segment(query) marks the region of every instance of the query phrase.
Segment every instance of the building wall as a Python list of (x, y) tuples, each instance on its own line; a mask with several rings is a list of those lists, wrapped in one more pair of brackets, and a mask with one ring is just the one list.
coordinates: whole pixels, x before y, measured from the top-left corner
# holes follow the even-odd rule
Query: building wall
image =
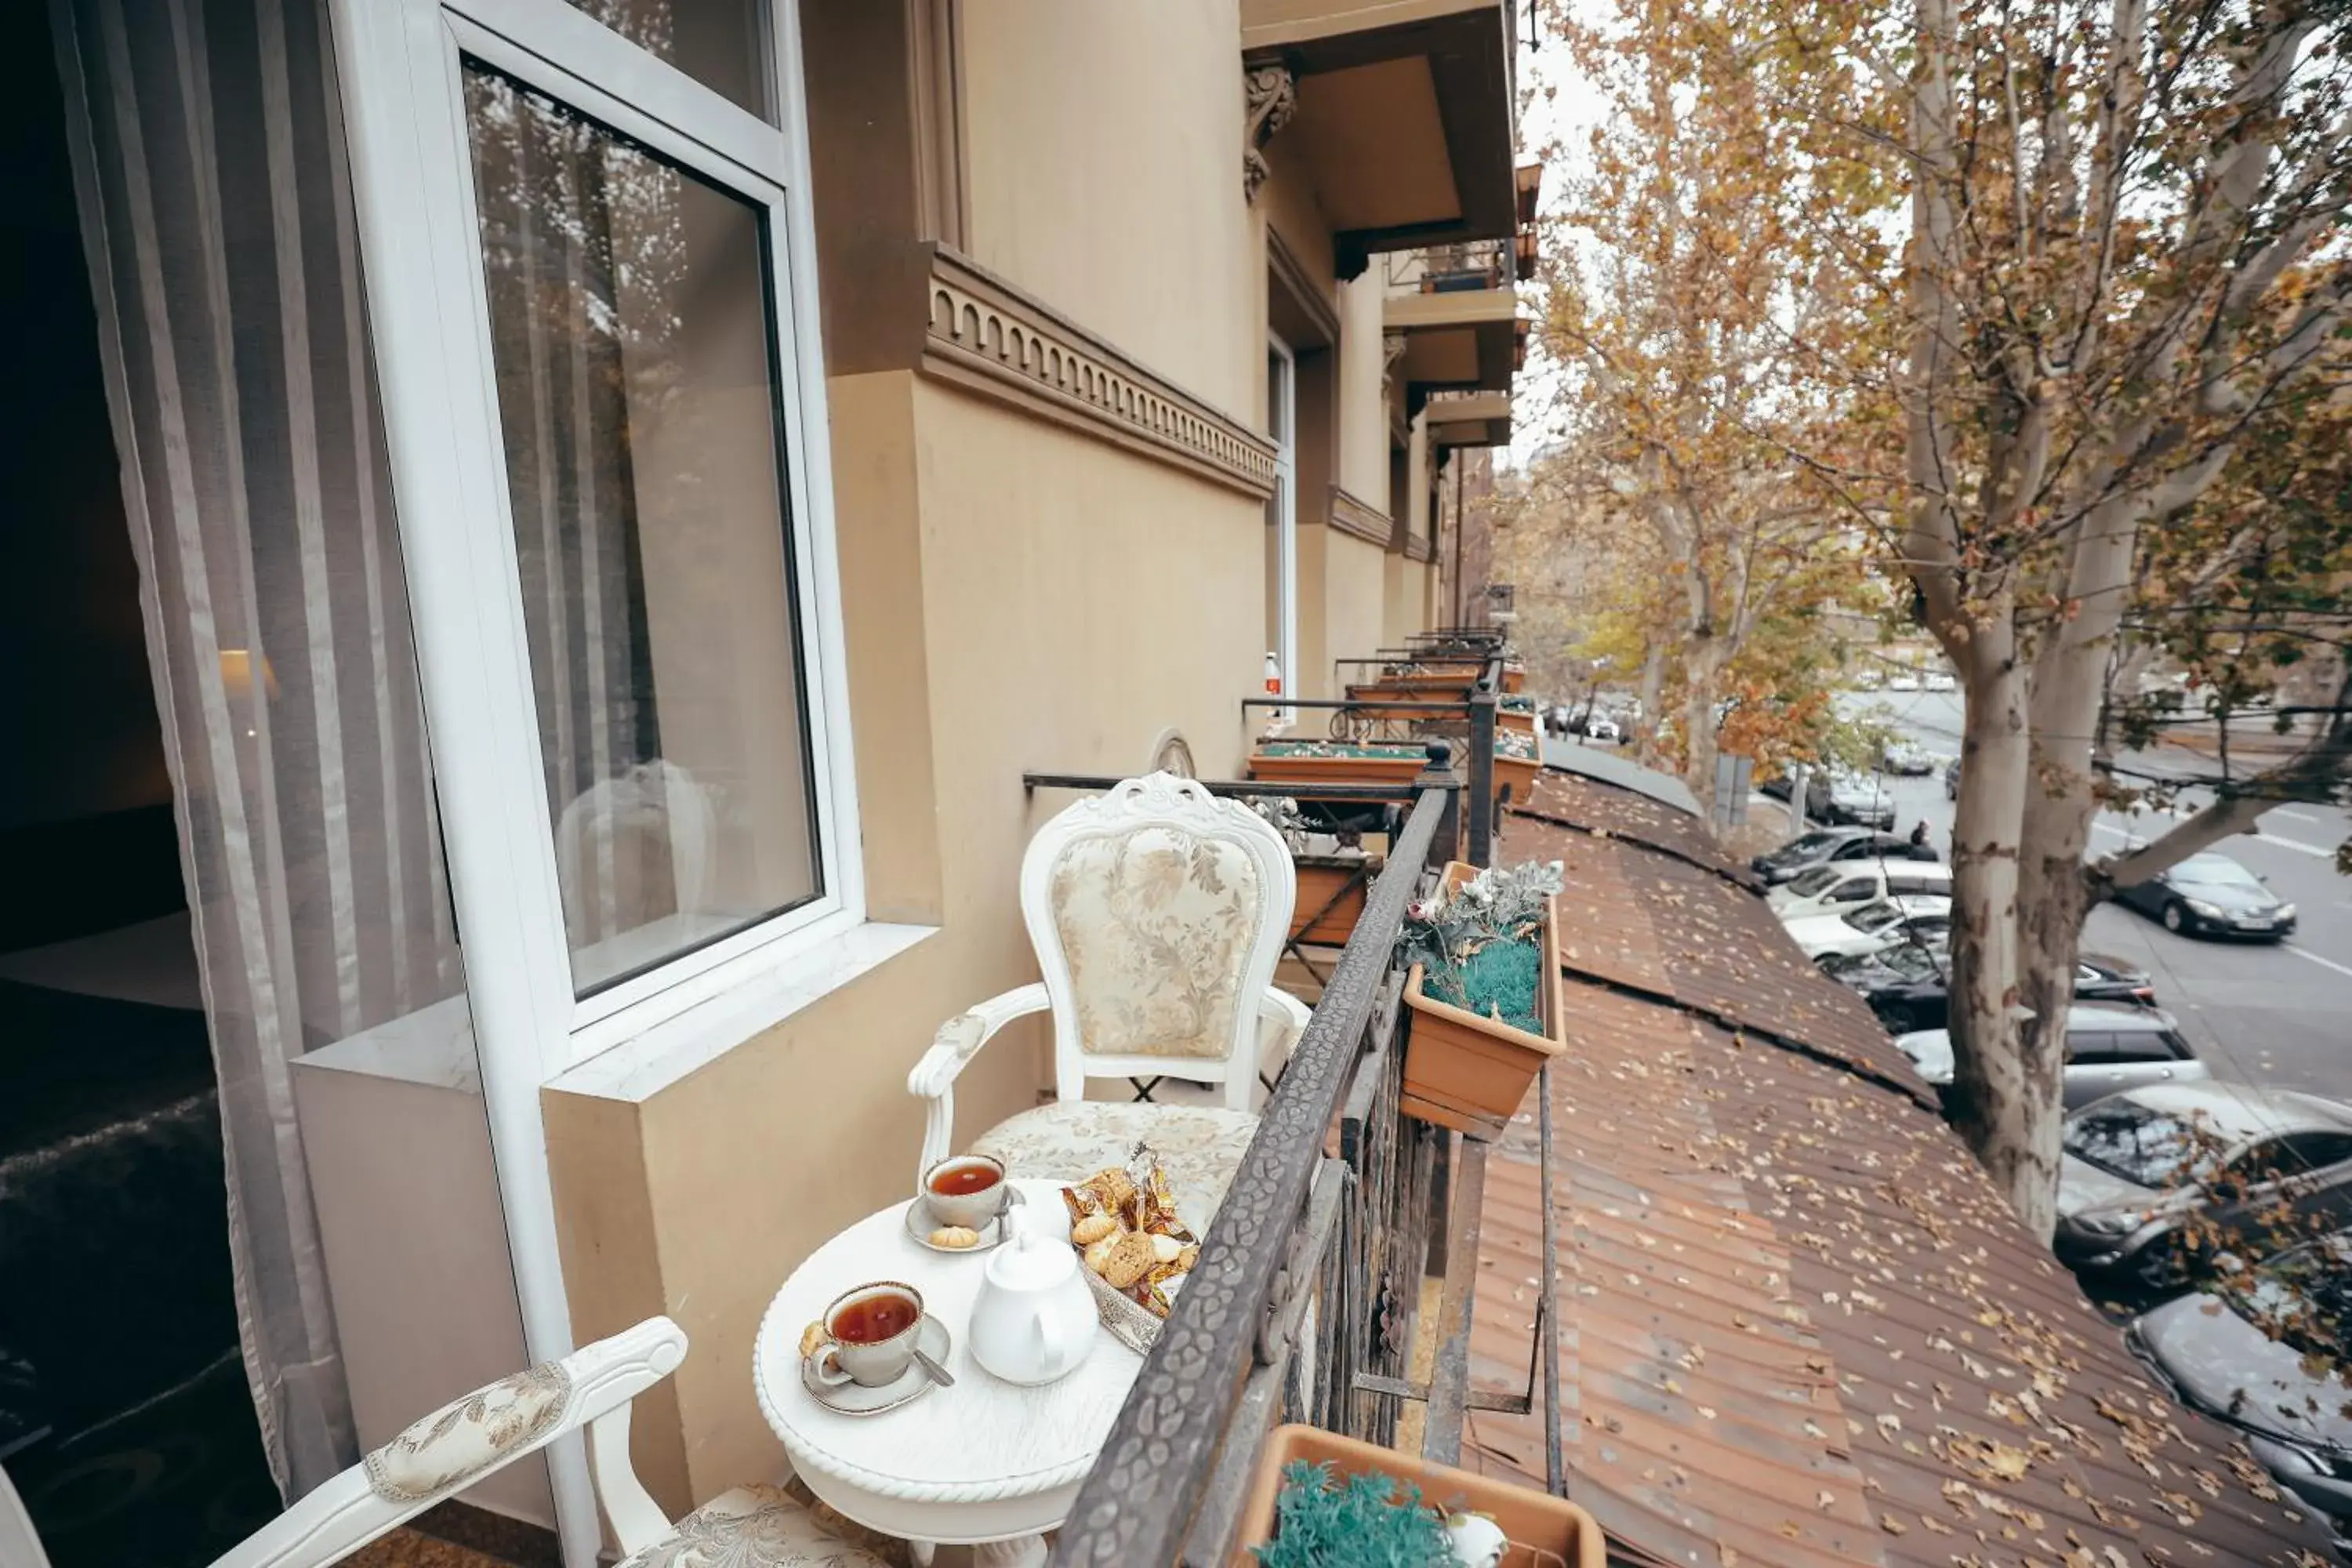
[(1363, 657), (1390, 643), (1383, 636), (1384, 589), (1388, 554), (1384, 548), (1336, 529), (1327, 529), (1323, 593), (1326, 638), (1333, 657)]
[(1390, 447), (1383, 363), (1383, 285), (1378, 262), (1358, 279), (1339, 286), (1338, 293), (1341, 331), (1339, 376), (1341, 391), (1339, 483), (1368, 505), (1385, 510), (1389, 504)]
[[(939, 933), (692, 1073), (643, 1091), (614, 1088), (610, 1065), (561, 1080), (544, 1096), (575, 1326), (583, 1339), (664, 1311), (687, 1329), (696, 1351), (635, 1431), (635, 1448), (656, 1495), (672, 1510), (774, 1468), (775, 1448), (745, 1375), (761, 1313), (791, 1266), (836, 1230), (908, 1191), (921, 1140), (922, 1109), (903, 1086), (940, 1025), (982, 999), (1037, 977), (1015, 899), (1020, 858), (1032, 833), (1069, 797), (1025, 795), (1023, 771), (1141, 772), (1164, 729), (1181, 729), (1204, 775), (1232, 776), (1243, 746), (1235, 702), (1259, 681), (1263, 510), (1247, 497), (905, 372), (835, 380), (833, 426), (867, 856), (877, 900), (915, 914), (931, 898)], [(957, 1088), (959, 1142), (1034, 1100), (1050, 1076), (1045, 1031), (1016, 1026), (971, 1063)], [(919, 671), (857, 664), (861, 626), (890, 626), (919, 616)], [(907, 675), (919, 675), (921, 700), (908, 704)]]
[(1182, 5), (1107, 5), (1097, 0), (991, 0), (971, 9), (963, 32), (969, 247), (974, 258), (1126, 350), (1137, 360), (1238, 418), (1256, 423), (1263, 400), (1263, 274), (1241, 185), (1243, 113), (1237, 0), (1189, 0)]

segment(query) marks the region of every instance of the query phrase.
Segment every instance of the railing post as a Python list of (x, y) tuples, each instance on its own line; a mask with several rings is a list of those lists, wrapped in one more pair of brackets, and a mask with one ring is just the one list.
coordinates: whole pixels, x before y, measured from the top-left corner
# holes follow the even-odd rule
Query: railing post
[(1489, 659), (1486, 672), (1471, 694), (1469, 708), (1468, 824), (1467, 862), (1482, 868), (1491, 865), (1494, 816), (1494, 752), (1501, 666), (1500, 658)]
[(1431, 741), (1426, 747), (1429, 762), (1414, 781), (1416, 790), (1444, 790), (1444, 810), (1428, 852), (1427, 866), (1441, 871), (1446, 861), (1461, 855), (1461, 773), (1454, 767), (1453, 746), (1445, 741)]

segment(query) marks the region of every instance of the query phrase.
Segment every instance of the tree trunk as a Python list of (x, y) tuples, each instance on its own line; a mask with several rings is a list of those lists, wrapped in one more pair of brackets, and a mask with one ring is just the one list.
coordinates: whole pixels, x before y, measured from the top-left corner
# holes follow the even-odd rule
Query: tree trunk
[(1702, 819), (1712, 824), (1716, 808), (1717, 736), (1714, 711), (1720, 678), (1730, 653), (1727, 637), (1695, 637), (1685, 645), (1685, 669), (1686, 683), (1682, 722), (1685, 742), (1684, 781), (1697, 801)]
[(1654, 766), (1657, 763), (1661, 705), (1666, 658), (1666, 645), (1661, 640), (1652, 642), (1644, 660), (1638, 687), (1639, 711), (1634, 717), (1631, 737), (1635, 762), (1644, 766)]
[(1953, 939), (1949, 1001), (1955, 1077), (1946, 1098), (1951, 1121), (2029, 1228), (2046, 1240), (2053, 1229), (2059, 1099), (2055, 1063), (2031, 1059), (2024, 1051), (2018, 1018), (2020, 837), (2030, 776), (2025, 671), (2016, 658), (2011, 606), (2003, 603), (1982, 619), (1961, 660), (1964, 682), (1963, 781), (1953, 835)]

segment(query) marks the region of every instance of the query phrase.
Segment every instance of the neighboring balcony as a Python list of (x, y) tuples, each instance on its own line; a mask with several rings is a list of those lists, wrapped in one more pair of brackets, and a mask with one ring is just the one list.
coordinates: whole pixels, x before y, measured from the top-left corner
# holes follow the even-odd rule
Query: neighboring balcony
[(1387, 292), (1383, 313), (1384, 330), (1402, 339), (1402, 354), (1396, 370), (1408, 388), (1507, 391), (1523, 362), (1528, 324), (1517, 316), (1514, 242), (1484, 241), (1391, 254), (1385, 260)]
[(1515, 5), (1508, 0), (1242, 0), (1242, 48), (1245, 70), (1255, 73), (1277, 66), (1287, 71), (1296, 101), (1275, 122), (1303, 161), (1333, 229), (1341, 277), (1356, 277), (1370, 255), (1407, 247), (1513, 237), (1517, 209), (1513, 153)]
[(1503, 447), (1510, 442), (1512, 428), (1512, 398), (1508, 392), (1478, 391), (1475, 392), (1432, 395), (1425, 407), (1429, 440), (1434, 447)]

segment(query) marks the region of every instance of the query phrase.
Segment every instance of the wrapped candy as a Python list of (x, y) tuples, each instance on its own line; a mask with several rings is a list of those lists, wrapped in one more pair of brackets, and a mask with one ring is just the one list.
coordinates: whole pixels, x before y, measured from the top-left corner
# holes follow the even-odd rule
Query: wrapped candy
[(1110, 1294), (1162, 1320), (1171, 1308), (1175, 1292), (1199, 1256), (1198, 1241), (1179, 1215), (1171, 1185), (1160, 1163), (1146, 1145), (1138, 1144), (1126, 1166), (1107, 1167), (1061, 1193), (1072, 1222), (1071, 1236), (1099, 1293)]

